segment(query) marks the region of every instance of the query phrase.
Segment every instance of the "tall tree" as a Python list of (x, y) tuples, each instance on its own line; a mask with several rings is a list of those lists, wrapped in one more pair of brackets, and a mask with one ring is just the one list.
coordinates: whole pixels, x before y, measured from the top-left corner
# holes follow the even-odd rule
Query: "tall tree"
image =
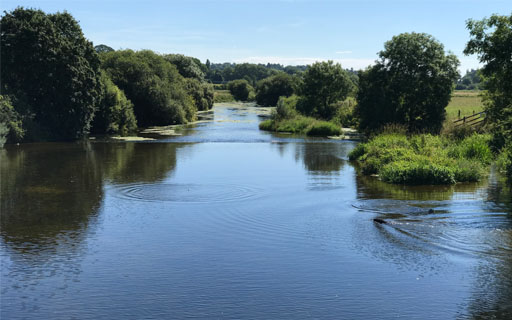
[(281, 96), (287, 97), (292, 95), (295, 90), (295, 85), (293, 77), (283, 72), (277, 74), (261, 80), (257, 83), (256, 94), (256, 100), (258, 104), (265, 106), (276, 106), (278, 101)]
[(331, 118), (334, 115), (335, 109), (332, 105), (341, 100), (345, 100), (348, 95), (354, 86), (347, 72), (338, 63), (334, 64), (332, 60), (327, 62), (317, 62), (310, 66), (303, 74), (303, 82), (300, 87), (299, 92), (303, 97), (297, 107), (300, 112), (309, 115), (315, 115), (327, 119)]
[[(18, 8), (5, 14), (0, 21), (2, 30), (0, 35), (1, 93), (15, 96), (14, 108), (24, 118), (27, 139), (77, 139), (88, 133), (100, 92), (99, 79), (99, 71), (100, 61), (91, 43), (84, 36), (76, 20), (68, 13), (45, 14), (42, 10)], [(21, 100), (25, 103), (16, 103)]]
[(386, 42), (384, 50), (379, 53), (380, 58), (375, 65), (364, 71), (360, 74), (359, 81), (358, 102), (357, 113), (360, 119), (360, 127), (364, 130), (374, 130), (388, 123), (396, 123), (405, 125), (411, 131), (420, 131), (439, 132), (445, 117), (445, 108), (450, 101), (453, 84), (459, 77), (457, 69), (459, 62), (455, 55), (445, 53), (443, 45), (431, 36), (423, 33), (403, 33)]

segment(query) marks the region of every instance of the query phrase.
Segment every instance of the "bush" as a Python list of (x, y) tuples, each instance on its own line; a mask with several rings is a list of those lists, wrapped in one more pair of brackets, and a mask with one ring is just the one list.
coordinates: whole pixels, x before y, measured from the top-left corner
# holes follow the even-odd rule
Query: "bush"
[(340, 127), (332, 123), (324, 121), (318, 121), (311, 126), (306, 130), (306, 134), (309, 136), (337, 136), (342, 134), (342, 131)]
[(275, 118), (279, 120), (285, 119), (289, 119), (293, 118), (297, 116), (296, 106), (299, 98), (294, 95), (288, 98), (284, 97), (280, 97), (278, 102), (277, 104)]
[(247, 80), (243, 79), (241, 80), (236, 80), (230, 81), (227, 85), (228, 88), (230, 92), (237, 101), (249, 101), (250, 95), (254, 90)]
[(17, 142), (22, 140), (25, 134), (25, 130), (23, 128), (22, 118), (14, 108), (9, 97), (0, 95), (0, 124), (2, 127), (2, 133), (0, 134), (0, 138), (3, 142), (0, 143), (0, 147), (6, 142), (10, 143)]
[(378, 174), (382, 180), (392, 183), (421, 184), (449, 184), (457, 182), (472, 182), (481, 180), (485, 173), (484, 169), (490, 163), (492, 155), (488, 146), (490, 136), (475, 134), (461, 141), (457, 140), (451, 140), (442, 136), (435, 136), (428, 134), (416, 135), (409, 138), (401, 134), (382, 134), (373, 138), (366, 143), (358, 145), (349, 155), (349, 160), (359, 160), (363, 174)]
[(125, 135), (136, 130), (137, 125), (131, 101), (127, 99), (125, 95), (108, 77), (103, 71), (100, 77), (102, 96), (92, 124), (91, 132), (102, 134), (118, 134)]
[(334, 110), (334, 116), (332, 121), (342, 127), (357, 127), (357, 118), (354, 113), (355, 106), (356, 102), (353, 98), (350, 97), (343, 101), (339, 101), (331, 105)]
[(424, 162), (396, 161), (397, 162), (392, 162), (384, 166), (380, 172), (380, 175), (383, 181), (398, 184), (452, 184), (456, 182), (454, 172), (451, 168), (427, 162), (429, 161)]

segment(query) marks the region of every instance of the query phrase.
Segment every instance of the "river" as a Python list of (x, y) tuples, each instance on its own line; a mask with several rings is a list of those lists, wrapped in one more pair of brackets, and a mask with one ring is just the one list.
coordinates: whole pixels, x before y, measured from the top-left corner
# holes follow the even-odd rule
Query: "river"
[[(39, 143), (7, 146), (1, 151), (1, 221), (0, 244), (1, 274), (1, 319), (352, 319), (419, 319), (512, 318), (512, 210), (510, 189), (494, 172), (485, 182), (444, 187), (408, 187), (387, 185), (373, 178), (360, 176), (347, 155), (357, 142), (269, 134), (258, 130), (262, 110), (245, 105), (218, 104), (210, 115), (211, 119), (178, 131), (179, 135), (165, 136), (145, 135), (156, 140), (123, 142), (98, 139), (77, 143)], [(373, 223), (375, 217), (387, 220), (388, 224)]]

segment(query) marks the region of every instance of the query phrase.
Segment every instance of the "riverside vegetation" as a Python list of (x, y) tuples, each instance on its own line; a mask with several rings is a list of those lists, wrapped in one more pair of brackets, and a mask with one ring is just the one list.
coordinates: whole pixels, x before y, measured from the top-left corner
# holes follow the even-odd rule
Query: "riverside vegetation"
[[(395, 183), (449, 183), (480, 180), (491, 158), (497, 158), (500, 169), (512, 176), (512, 64), (508, 58), (512, 52), (512, 17), (495, 15), (480, 21), (469, 20), (467, 24), (471, 37), (464, 53), (478, 55), (484, 66), (481, 70), (471, 70), (462, 80), (457, 71), (459, 63), (454, 54), (444, 52), (444, 46), (430, 35), (422, 33), (403, 33), (386, 42), (375, 64), (361, 71), (347, 70), (331, 61), (315, 63), (309, 66), (285, 67), (274, 65), (200, 63), (198, 59), (178, 54), (158, 54), (151, 51), (115, 50), (105, 45), (94, 46), (84, 36), (76, 20), (68, 13), (46, 14), (40, 10), (19, 8), (1, 16), (1, 47), (0, 144), (18, 142), (80, 139), (90, 134), (129, 134), (139, 127), (188, 123), (196, 120), (196, 112), (211, 109), (214, 102), (254, 101), (263, 106), (276, 106), (270, 118), (259, 123), (262, 130), (304, 134), (312, 136), (342, 135), (342, 127), (353, 127), (373, 138), (356, 149), (350, 158), (360, 160), (363, 173), (379, 175), (383, 180)], [(483, 101), (488, 123), (480, 129), (481, 135), (465, 129), (447, 130), (448, 125), (462, 108), (461, 116), (481, 110)], [(453, 95), (454, 86), (484, 89), (478, 94), (462, 90)], [(388, 132), (393, 125), (400, 132)], [(443, 129), (450, 134), (438, 136)]]

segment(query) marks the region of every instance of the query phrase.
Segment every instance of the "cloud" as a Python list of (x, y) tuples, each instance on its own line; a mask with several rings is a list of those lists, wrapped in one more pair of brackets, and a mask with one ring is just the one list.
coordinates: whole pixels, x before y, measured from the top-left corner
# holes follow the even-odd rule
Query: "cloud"
[(263, 64), (272, 63), (278, 63), (284, 65), (309, 65), (318, 62), (331, 60), (335, 62), (335, 63), (339, 63), (345, 68), (363, 69), (370, 65), (374, 64), (374, 59), (357, 58), (351, 59), (334, 59), (311, 57), (290, 57), (268, 56), (252, 56), (250, 57), (235, 59), (234, 62), (238, 63), (242, 63), (246, 62), (251, 63), (259, 63)]

